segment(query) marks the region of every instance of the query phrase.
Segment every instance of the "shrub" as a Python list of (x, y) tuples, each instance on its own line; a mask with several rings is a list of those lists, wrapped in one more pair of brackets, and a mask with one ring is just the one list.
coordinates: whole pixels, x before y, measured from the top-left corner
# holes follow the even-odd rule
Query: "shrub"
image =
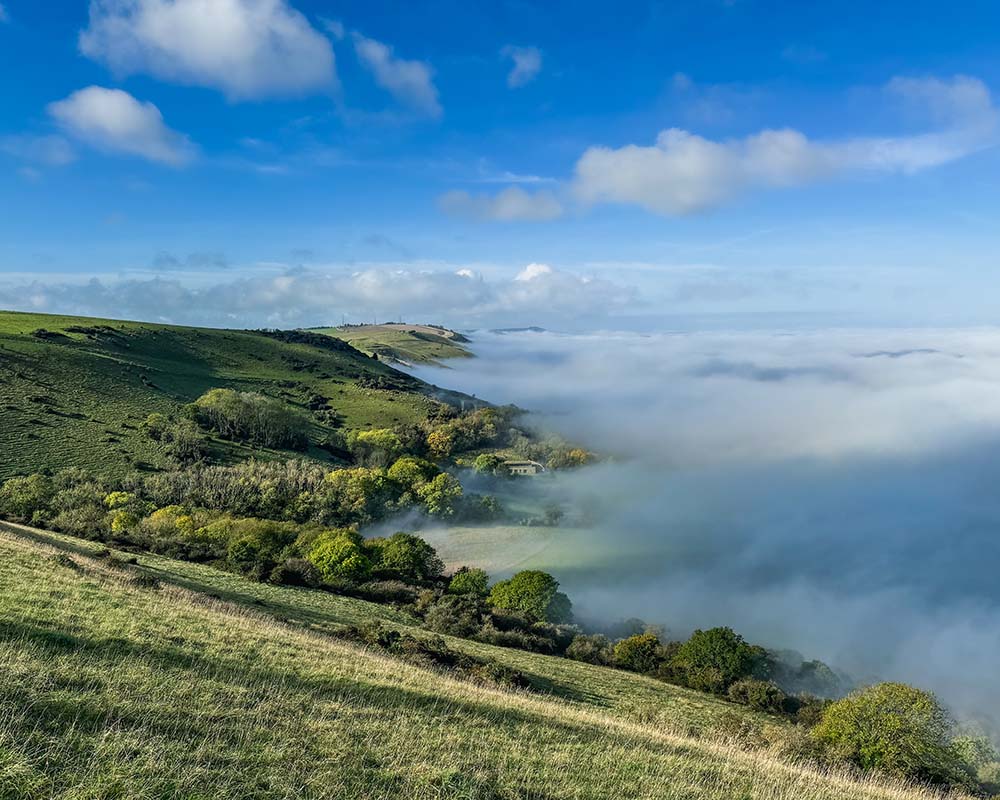
[(363, 543), (364, 549), (371, 559), (373, 573), (379, 576), (396, 578), (412, 583), (426, 583), (440, 577), (445, 567), (432, 546), (417, 536), (403, 532), (397, 532), (387, 539), (373, 539)]
[(9, 479), (0, 488), (0, 514), (25, 522), (31, 521), (37, 512), (46, 510), (55, 492), (52, 480), (47, 476), (37, 473), (29, 476)]
[(423, 504), (428, 514), (439, 517), (448, 517), (454, 514), (457, 501), (462, 497), (463, 490), (459, 481), (453, 476), (447, 473), (440, 473), (432, 480), (419, 487), (416, 491), (417, 496)]
[(950, 740), (953, 722), (933, 694), (899, 683), (880, 683), (854, 692), (828, 706), (814, 732), (815, 737), (830, 748), (836, 756), (867, 770), (877, 770), (898, 777), (940, 783), (958, 782), (963, 777), (959, 757)]
[(449, 583), (448, 590), (449, 594), (464, 595), (473, 595), (486, 598), (488, 591), (489, 576), (484, 570), (477, 568), (462, 567), (454, 574)]
[(387, 472), (388, 477), (397, 483), (406, 491), (413, 491), (432, 480), (440, 473), (440, 469), (430, 461), (412, 456), (403, 456), (394, 462)]
[(322, 578), (318, 570), (307, 559), (297, 558), (289, 558), (274, 568), (268, 578), (269, 583), (316, 588), (322, 583)]
[(683, 678), (686, 685), (699, 690), (720, 693), (724, 692), (732, 683), (751, 674), (757, 652), (729, 627), (718, 627), (707, 630), (696, 630), (688, 641), (679, 647), (670, 664)]
[(151, 413), (141, 425), (140, 428), (148, 437), (156, 441), (161, 441), (166, 431), (170, 424), (170, 419), (165, 415), (161, 413)]
[(284, 549), (294, 541), (298, 532), (291, 524), (249, 518), (251, 519), (229, 519), (222, 523), (228, 530), (227, 559), (231, 566), (243, 574), (258, 580), (262, 580), (269, 576), (281, 561)]
[(473, 463), (473, 467), (477, 473), (501, 477), (508, 477), (510, 474), (510, 469), (503, 458), (493, 453), (484, 453), (477, 456)]
[(467, 638), (471, 637), (481, 629), (483, 617), (483, 606), (475, 595), (444, 595), (426, 610), (424, 620), (426, 627), (438, 633)]
[(641, 673), (649, 673), (654, 671), (661, 659), (659, 639), (653, 634), (647, 633), (633, 635), (620, 641), (614, 646), (613, 657), (615, 665), (621, 668)]
[(572, 639), (565, 652), (566, 657), (575, 660), (598, 665), (610, 665), (613, 660), (613, 650), (610, 640), (605, 636), (598, 634), (591, 635), (579, 634)]
[(189, 465), (201, 460), (207, 453), (205, 438), (198, 426), (190, 419), (181, 419), (167, 427), (161, 437), (161, 441), (165, 443), (167, 454), (180, 465)]
[(749, 678), (738, 680), (728, 687), (727, 695), (731, 701), (745, 705), (756, 711), (777, 714), (784, 711), (787, 698), (785, 692), (772, 682)]
[(398, 457), (403, 449), (402, 442), (396, 433), (390, 429), (374, 429), (372, 430), (352, 431), (348, 436), (346, 442), (349, 450), (357, 462), (367, 466), (386, 467)]
[(317, 569), (325, 581), (344, 580), (358, 582), (365, 580), (371, 573), (371, 563), (361, 548), (361, 537), (354, 531), (347, 529), (340, 529), (326, 532), (318, 537), (306, 557)]
[(571, 605), (569, 598), (558, 590), (559, 583), (549, 574), (538, 570), (527, 570), (516, 573), (511, 579), (495, 584), (487, 599), (489, 605), (498, 609), (520, 613), (535, 621), (545, 621), (557, 623), (570, 622), (572, 618)]

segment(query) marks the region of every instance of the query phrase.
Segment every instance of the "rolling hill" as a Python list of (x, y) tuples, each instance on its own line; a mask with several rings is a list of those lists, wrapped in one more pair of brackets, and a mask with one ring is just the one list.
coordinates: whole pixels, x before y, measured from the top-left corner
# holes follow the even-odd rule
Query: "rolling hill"
[(449, 638), (448, 645), (491, 657), (524, 671), (535, 690), (512, 692), (476, 685), (431, 668), (409, 664), (331, 636), (341, 625), (374, 619), (407, 631), (414, 621), (394, 609), (326, 593), (256, 583), (204, 566), (143, 554), (130, 566), (124, 554), (106, 551), (98, 544), (0, 523), (0, 795), (7, 800), (90, 798), (332, 798), (336, 797), (499, 800), (507, 798), (651, 798), (724, 800), (928, 800), (939, 795), (873, 779), (818, 772), (777, 759), (770, 749), (720, 740), (716, 731), (724, 719), (753, 727), (757, 717), (741, 707), (637, 675), (557, 658)]
[[(335, 338), (303, 332), (225, 330), (0, 311), (0, 479), (41, 469), (83, 466), (117, 475), (135, 468), (158, 468), (165, 465), (163, 448), (140, 432), (140, 425), (152, 411), (172, 415), (211, 388), (221, 387), (256, 392), (277, 398), (308, 414), (311, 426), (309, 457), (331, 461), (331, 454), (316, 446), (334, 429), (348, 430), (420, 422), (444, 402), (473, 404), (472, 399), (434, 387), (405, 374)], [(287, 457), (293, 453), (263, 451), (216, 439), (211, 443), (214, 460), (231, 461), (249, 457)]]
[(370, 355), (377, 354), (380, 359), (408, 364), (427, 364), (443, 366), (442, 361), (453, 358), (466, 358), (474, 356), (464, 345), (470, 340), (462, 334), (439, 326), (419, 325), (399, 323), (387, 323), (376, 325), (354, 325), (331, 328), (318, 328), (312, 330), (337, 338)]

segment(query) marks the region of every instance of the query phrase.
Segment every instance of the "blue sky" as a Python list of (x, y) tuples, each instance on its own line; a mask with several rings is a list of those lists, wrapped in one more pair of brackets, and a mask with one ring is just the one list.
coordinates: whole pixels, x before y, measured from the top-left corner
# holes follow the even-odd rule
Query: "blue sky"
[(294, 0), (0, 0), (0, 305), (223, 324), (317, 323), (342, 317), (429, 317), (464, 325), (485, 322), (614, 325), (691, 312), (823, 312), (912, 319), (987, 321), (1000, 296), (996, 272), (1000, 124), (994, 94), (1000, 83), (1000, 52), (994, 47), (1000, 9), (992, 2), (791, 3), (744, 0), (660, 3), (342, 3)]

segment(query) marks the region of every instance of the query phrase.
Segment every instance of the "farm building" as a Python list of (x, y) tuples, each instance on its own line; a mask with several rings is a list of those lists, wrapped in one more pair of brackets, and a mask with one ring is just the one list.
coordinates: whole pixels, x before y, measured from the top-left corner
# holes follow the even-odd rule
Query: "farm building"
[(505, 466), (509, 469), (512, 475), (516, 475), (533, 476), (546, 471), (544, 466), (538, 462), (527, 460), (513, 460), (505, 462)]

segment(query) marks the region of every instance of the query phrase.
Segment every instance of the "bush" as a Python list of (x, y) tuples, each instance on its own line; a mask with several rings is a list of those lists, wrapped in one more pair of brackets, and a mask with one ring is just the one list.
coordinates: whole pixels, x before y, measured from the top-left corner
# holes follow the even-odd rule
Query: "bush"
[(671, 661), (671, 666), (683, 679), (686, 685), (695, 689), (717, 693), (724, 693), (733, 682), (752, 674), (757, 652), (729, 627), (718, 627), (707, 630), (696, 630), (688, 641), (680, 646)]
[(615, 665), (621, 668), (641, 673), (651, 673), (656, 669), (661, 659), (659, 638), (649, 632), (632, 636), (620, 641), (614, 646), (613, 657)]
[(776, 714), (784, 712), (787, 699), (785, 692), (772, 682), (749, 678), (738, 680), (728, 687), (727, 695), (731, 701), (745, 705), (756, 711)]
[(361, 548), (361, 537), (354, 531), (347, 529), (340, 529), (326, 532), (317, 538), (307, 556), (308, 560), (315, 566), (325, 581), (344, 580), (358, 582), (366, 580), (371, 571), (371, 563)]
[(484, 570), (477, 568), (462, 567), (454, 574), (449, 583), (448, 590), (449, 594), (466, 595), (473, 595), (486, 598), (488, 591), (489, 576)]
[(372, 539), (365, 542), (363, 546), (372, 563), (372, 572), (378, 576), (396, 578), (406, 582), (420, 584), (432, 581), (440, 577), (445, 567), (432, 546), (417, 536), (403, 532), (397, 532), (387, 539)]
[(582, 634), (575, 636), (567, 648), (565, 654), (570, 659), (597, 665), (610, 665), (613, 660), (613, 650), (610, 640), (605, 636), (598, 634), (591, 635)]
[(440, 473), (432, 480), (420, 486), (416, 491), (417, 496), (423, 504), (428, 514), (439, 517), (451, 517), (455, 512), (456, 504), (462, 496), (463, 490), (459, 481), (453, 476), (447, 473)]
[(322, 582), (322, 577), (317, 569), (306, 559), (298, 558), (289, 558), (274, 568), (268, 579), (269, 583), (313, 588), (318, 587)]
[(897, 777), (939, 783), (960, 782), (964, 777), (959, 756), (950, 740), (953, 727), (952, 720), (933, 694), (899, 683), (881, 683), (854, 692), (828, 706), (814, 732), (816, 738), (831, 749), (835, 756), (867, 770), (877, 770)]
[(347, 446), (356, 462), (367, 466), (386, 467), (398, 457), (404, 448), (398, 435), (390, 429), (374, 429), (372, 430), (352, 431), (347, 438)]
[(474, 595), (444, 595), (426, 610), (424, 620), (426, 627), (435, 632), (459, 637), (468, 638), (479, 632), (482, 624), (484, 610), (480, 600)]
[(25, 522), (30, 522), (37, 512), (46, 510), (55, 493), (52, 480), (47, 476), (37, 473), (29, 476), (9, 479), (0, 488), (0, 514)]
[(572, 618), (571, 604), (569, 598), (558, 590), (559, 583), (548, 573), (535, 570), (527, 570), (516, 573), (510, 580), (499, 582), (494, 586), (487, 599), (488, 605), (501, 610), (517, 612), (535, 621), (546, 621), (556, 623), (570, 622)]

